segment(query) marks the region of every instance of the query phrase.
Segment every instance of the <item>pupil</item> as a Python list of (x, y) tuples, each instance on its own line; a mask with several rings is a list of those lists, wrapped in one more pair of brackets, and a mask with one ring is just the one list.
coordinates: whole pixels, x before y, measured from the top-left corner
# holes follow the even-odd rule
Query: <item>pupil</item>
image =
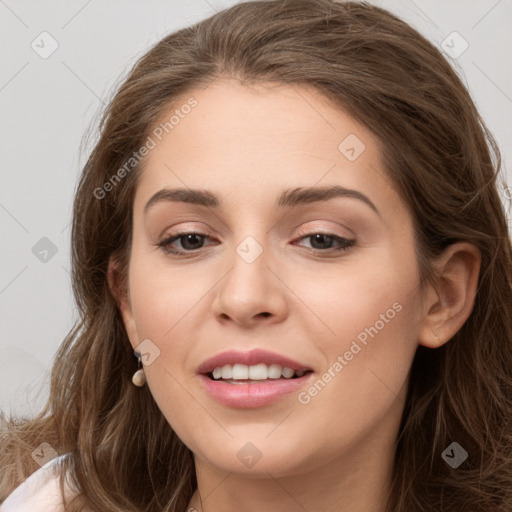
[[(316, 242), (320, 241), (320, 245), (322, 245), (322, 241), (323, 241), (325, 245), (325, 240), (327, 239), (329, 247), (326, 248), (330, 248), (330, 241), (332, 244), (333, 238), (334, 237), (322, 234), (315, 234), (317, 235), (313, 235), (312, 239), (313, 239), (312, 245), (315, 249), (319, 247), (315, 247)], [(320, 248), (324, 248), (326, 247), (322, 247)]]
[[(202, 241), (202, 237), (201, 235), (193, 234), (189, 234), (182, 237), (185, 243), (181, 243), (185, 249), (195, 249), (199, 247), (192, 247), (186, 245), (188, 245), (190, 240), (192, 240), (192, 246), (199, 244), (200, 245)], [(193, 239), (200, 240), (194, 244)]]

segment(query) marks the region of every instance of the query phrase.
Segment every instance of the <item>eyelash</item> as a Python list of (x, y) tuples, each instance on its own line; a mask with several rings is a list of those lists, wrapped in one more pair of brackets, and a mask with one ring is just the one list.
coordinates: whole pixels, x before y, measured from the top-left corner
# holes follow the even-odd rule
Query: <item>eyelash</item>
[[(198, 235), (201, 237), (209, 238), (207, 234), (196, 231), (183, 231), (172, 234), (161, 242), (157, 244), (166, 254), (171, 254), (177, 256), (190, 256), (200, 251), (202, 248), (186, 251), (173, 249), (169, 249), (171, 243), (179, 239), (188, 235)], [(321, 249), (309, 248), (314, 254), (338, 252), (345, 252), (355, 245), (356, 241), (339, 236), (334, 233), (321, 231), (315, 231), (302, 236), (298, 239), (310, 238), (316, 235), (321, 235), (332, 238), (341, 245), (336, 248)]]

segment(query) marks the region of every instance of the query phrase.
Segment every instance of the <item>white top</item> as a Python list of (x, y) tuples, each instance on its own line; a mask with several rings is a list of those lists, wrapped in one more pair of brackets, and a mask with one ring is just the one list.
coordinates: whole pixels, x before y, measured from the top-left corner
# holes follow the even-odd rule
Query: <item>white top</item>
[(68, 454), (64, 454), (48, 462), (29, 476), (26, 480), (15, 489), (0, 506), (0, 512), (36, 512), (40, 511), (51, 512), (65, 512), (62, 494), (60, 488), (60, 479), (59, 472), (55, 471), (55, 464)]

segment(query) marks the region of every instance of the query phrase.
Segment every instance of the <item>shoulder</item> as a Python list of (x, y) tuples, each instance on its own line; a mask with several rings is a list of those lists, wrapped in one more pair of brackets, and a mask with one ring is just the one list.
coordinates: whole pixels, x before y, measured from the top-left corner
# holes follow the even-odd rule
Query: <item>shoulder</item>
[(50, 512), (64, 512), (63, 498), (60, 487), (60, 471), (59, 462), (68, 454), (64, 454), (50, 461), (30, 475), (25, 481), (14, 490), (0, 506), (0, 512), (16, 512), (44, 510)]

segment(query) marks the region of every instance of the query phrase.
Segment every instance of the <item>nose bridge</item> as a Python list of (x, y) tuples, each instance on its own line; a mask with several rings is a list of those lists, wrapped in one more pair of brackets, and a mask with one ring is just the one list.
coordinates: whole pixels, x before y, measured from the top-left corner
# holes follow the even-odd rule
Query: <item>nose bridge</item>
[[(263, 240), (264, 234), (258, 233), (259, 234), (246, 235), (234, 248), (234, 253), (230, 259), (232, 270), (228, 275), (228, 279), (231, 290), (241, 300), (257, 300), (259, 295), (265, 290), (268, 292), (268, 278), (269, 271), (267, 267), (269, 256), (268, 252), (269, 250), (267, 241)], [(260, 243), (257, 238), (262, 242)]]
[(270, 250), (267, 236), (263, 228), (261, 229), (252, 229), (250, 234), (245, 234), (240, 242), (234, 246), (234, 252), (229, 259), (231, 269), (221, 282), (215, 303), (216, 313), (230, 318), (240, 323), (247, 322), (257, 315), (271, 316), (276, 318), (280, 317), (285, 313), (286, 305), (283, 288), (270, 269), (271, 265)]

